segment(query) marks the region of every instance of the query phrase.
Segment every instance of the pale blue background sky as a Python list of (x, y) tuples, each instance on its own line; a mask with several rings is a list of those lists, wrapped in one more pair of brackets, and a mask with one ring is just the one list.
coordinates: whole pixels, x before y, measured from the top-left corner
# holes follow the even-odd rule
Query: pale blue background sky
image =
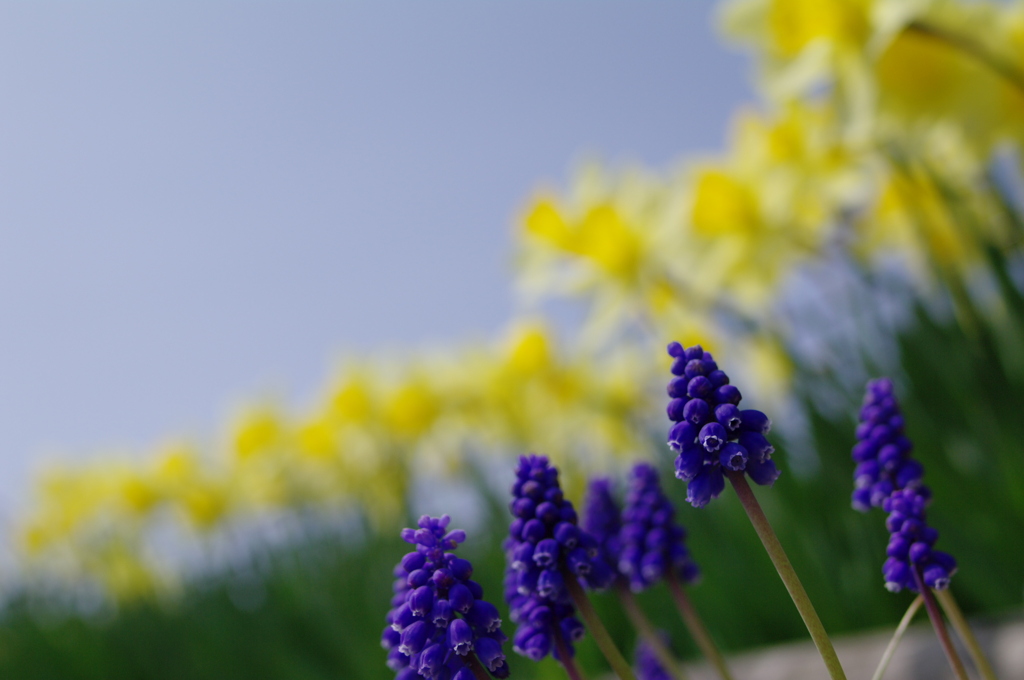
[(709, 2), (189, 2), (34, 2), (0, 3), (0, 442), (0, 512), (7, 516), (24, 495), (30, 472), (46, 456), (82, 457), (104, 451), (142, 449), (170, 434), (211, 435), (237, 401), (271, 391), (302, 403), (321, 385), (333, 360), (345, 349), (418, 346), (492, 335), (513, 310), (509, 268), (510, 220), (538, 182), (560, 182), (581, 153), (662, 165), (684, 153), (720, 149), (732, 110), (752, 97), (746, 59), (723, 46), (711, 27), (713, 10)]

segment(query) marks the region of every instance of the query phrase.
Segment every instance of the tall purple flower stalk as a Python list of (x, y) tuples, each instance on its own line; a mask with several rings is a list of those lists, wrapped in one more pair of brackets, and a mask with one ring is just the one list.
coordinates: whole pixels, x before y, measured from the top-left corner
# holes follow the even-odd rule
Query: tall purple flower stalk
[(656, 468), (646, 463), (638, 463), (632, 468), (619, 537), (620, 551), (617, 570), (628, 578), (631, 589), (636, 592), (643, 591), (665, 576), (673, 576), (685, 583), (692, 583), (699, 578), (700, 572), (684, 543), (686, 532), (675, 520), (675, 509), (661, 489)]
[(922, 484), (924, 469), (920, 462), (910, 457), (913, 447), (912, 443), (904, 434), (904, 420), (895, 395), (892, 381), (886, 377), (869, 381), (859, 417), (860, 422), (856, 430), (857, 441), (852, 451), (852, 456), (857, 465), (854, 475), (855, 483), (852, 499), (853, 508), (864, 513), (872, 507), (883, 507), (884, 502), (896, 491), (913, 487), (926, 499), (930, 497), (930, 490)]
[(771, 422), (765, 414), (756, 410), (740, 410), (738, 406), (741, 399), (740, 391), (730, 383), (728, 375), (718, 367), (710, 353), (703, 350), (699, 345), (684, 349), (679, 342), (668, 344), (668, 353), (674, 359), (671, 370), (675, 377), (669, 382), (667, 415), (674, 423), (668, 434), (668, 445), (678, 453), (675, 463), (676, 476), (688, 483), (687, 500), (695, 507), (703, 507), (722, 492), (725, 484), (724, 471), (744, 471), (758, 485), (772, 485), (780, 473), (771, 457), (775, 449), (764, 436), (770, 431)]
[(887, 550), (888, 558), (883, 567), (886, 588), (894, 593), (906, 589), (919, 593), (918, 581), (913, 573), (917, 570), (926, 587), (941, 590), (949, 588), (950, 578), (956, 570), (956, 561), (950, 554), (932, 549), (938, 537), (938, 531), (927, 525), (925, 511), (929, 499), (917, 489), (907, 488), (892, 493), (883, 503), (883, 509), (890, 514), (885, 523), (891, 535)]
[(601, 559), (598, 541), (577, 526), (577, 515), (571, 502), (564, 498), (558, 479), (558, 472), (544, 456), (520, 456), (512, 491), (513, 499), (510, 505), (513, 519), (505, 546), (508, 563), (505, 584), (505, 595), (510, 607), (510, 616), (518, 627), (513, 639), (513, 650), (538, 662), (552, 652), (560, 659), (559, 648), (565, 649), (569, 655), (575, 654), (573, 644), (585, 634), (566, 584), (566, 578), (578, 579), (590, 588), (603, 588), (610, 584), (613, 576), (611, 568)]
[(394, 569), (394, 593), (382, 637), (382, 645), (388, 652), (388, 666), (396, 672), (396, 680), (475, 680), (472, 665), (478, 660), (494, 678), (508, 678), (509, 670), (501, 645), (507, 638), (500, 629), (501, 621), (497, 609), (484, 599), (481, 586), (471, 579), (473, 568), (470, 562), (451, 553), (466, 537), (462, 530), (446, 532), (450, 517), (432, 518), (425, 515), (418, 522), (418, 529), (403, 529), (402, 539), (415, 546), (415, 550), (405, 555)]

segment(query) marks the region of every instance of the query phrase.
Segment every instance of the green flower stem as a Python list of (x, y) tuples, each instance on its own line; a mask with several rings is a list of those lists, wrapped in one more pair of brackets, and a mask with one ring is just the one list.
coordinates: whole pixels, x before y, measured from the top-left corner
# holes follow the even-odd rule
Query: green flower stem
[(552, 629), (551, 632), (557, 652), (559, 657), (558, 661), (563, 667), (570, 680), (586, 680), (576, 663), (563, 638), (560, 631)]
[(978, 671), (985, 680), (998, 680), (989, 661), (983, 651), (961, 611), (955, 598), (949, 589), (935, 591), (935, 594), (947, 617), (966, 646)]
[(912, 570), (918, 588), (924, 600), (925, 606), (938, 638), (953, 671), (958, 680), (970, 680), (962, 661), (957, 653), (944, 623), (941, 612), (932, 592), (925, 584), (919, 569), (916, 565), (912, 565)]
[(466, 656), (465, 662), (475, 676), (476, 680), (493, 680), (490, 675), (477, 658), (474, 652), (470, 651)]
[(630, 621), (652, 650), (663, 668), (678, 680), (686, 680), (686, 676), (679, 662), (663, 643), (653, 625), (641, 609), (633, 594), (625, 584), (621, 583), (616, 585), (617, 594)]
[(620, 680), (637, 680), (630, 666), (614, 643), (573, 573), (564, 568), (563, 575), (567, 589), (587, 628), (593, 637), (597, 645)]
[(913, 601), (902, 618), (880, 660), (875, 672), (872, 677), (872, 680), (882, 680), (884, 674), (906, 630), (923, 603), (923, 599), (919, 594)]
[(827, 668), (832, 680), (846, 680), (845, 674), (831, 642), (805, 590), (748, 483), (744, 471), (728, 471), (727, 475), (735, 490), (748, 516), (779, 574), (806, 626)]
[(721, 653), (704, 625), (702, 620), (690, 601), (683, 587), (673, 573), (669, 573), (666, 579), (668, 586), (682, 618), (691, 635), (707, 660), (717, 671), (723, 680), (733, 680), (730, 672)]

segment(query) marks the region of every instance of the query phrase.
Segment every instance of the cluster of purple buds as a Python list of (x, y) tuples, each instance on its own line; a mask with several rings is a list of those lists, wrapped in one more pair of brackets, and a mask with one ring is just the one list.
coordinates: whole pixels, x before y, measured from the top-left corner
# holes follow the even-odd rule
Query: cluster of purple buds
[[(643, 638), (639, 638), (635, 651), (635, 669), (638, 680), (674, 680), (674, 676), (666, 670), (651, 647)], [(668, 635), (663, 631), (659, 631), (659, 636), (667, 649), (670, 642)]]
[(633, 468), (629, 484), (619, 537), (621, 548), (617, 569), (627, 578), (633, 591), (639, 592), (653, 585), (661, 578), (671, 575), (688, 584), (699, 579), (700, 572), (684, 543), (686, 531), (675, 522), (675, 511), (671, 502), (662, 491), (656, 469), (647, 463), (639, 463)]
[(513, 499), (510, 506), (513, 517), (505, 547), (508, 563), (504, 593), (510, 606), (510, 617), (519, 625), (513, 639), (513, 650), (537, 662), (553, 651), (557, 658), (560, 642), (570, 655), (574, 653), (573, 643), (581, 639), (584, 633), (583, 625), (575, 618), (575, 611), (565, 580), (574, 578), (591, 588), (606, 588), (613, 579), (613, 570), (600, 558), (598, 541), (577, 526), (577, 515), (570, 501), (564, 499), (558, 479), (558, 472), (544, 456), (520, 456), (512, 491)]
[(675, 376), (668, 385), (669, 402), (667, 412), (669, 419), (675, 422), (668, 435), (669, 446), (678, 453), (675, 463), (677, 477), (687, 482), (687, 500), (695, 507), (703, 507), (724, 490), (724, 470), (745, 471), (758, 485), (771, 485), (780, 473), (771, 457), (774, 449), (765, 436), (772, 425), (766, 414), (756, 410), (741, 410), (737, 407), (742, 397), (739, 390), (729, 382), (729, 377), (719, 369), (712, 356), (698, 345), (684, 349), (679, 342), (668, 344), (668, 353), (674, 360), (671, 370)]
[(894, 393), (892, 381), (886, 377), (869, 381), (859, 418), (860, 422), (856, 430), (857, 442), (852, 450), (852, 456), (857, 465), (854, 475), (855, 487), (852, 497), (853, 508), (866, 513), (871, 507), (883, 507), (884, 501), (896, 491), (907, 488), (915, 488), (926, 497), (931, 493), (922, 484), (924, 469), (920, 462), (910, 457), (913, 446), (911, 442), (904, 434), (904, 420)]
[(463, 530), (446, 531), (450, 518), (446, 515), (440, 518), (421, 517), (417, 529), (403, 529), (402, 539), (415, 546), (415, 551), (406, 554), (395, 568), (394, 594), (382, 638), (382, 645), (388, 652), (388, 666), (396, 672), (396, 680), (475, 680), (466, 657), (472, 653), (495, 678), (508, 678), (509, 670), (501, 645), (507, 638), (500, 629), (501, 621), (497, 609), (483, 598), (482, 587), (470, 578), (473, 570), (471, 563), (449, 552), (466, 539)]
[(892, 592), (908, 589), (915, 592), (919, 592), (915, 569), (927, 587), (939, 590), (948, 588), (951, 576), (956, 572), (956, 561), (950, 554), (932, 549), (938, 537), (938, 531), (926, 524), (925, 511), (929, 499), (917, 489), (907, 488), (892, 493), (883, 503), (883, 509), (890, 514), (885, 523), (891, 535), (887, 550), (888, 558), (882, 567), (886, 588)]
[(600, 551), (599, 555), (605, 563), (612, 566), (618, 565), (620, 549), (619, 533), (621, 528), (621, 510), (613, 495), (611, 479), (604, 477), (598, 477), (591, 480), (588, 486), (583, 515), (583, 529), (597, 541)]

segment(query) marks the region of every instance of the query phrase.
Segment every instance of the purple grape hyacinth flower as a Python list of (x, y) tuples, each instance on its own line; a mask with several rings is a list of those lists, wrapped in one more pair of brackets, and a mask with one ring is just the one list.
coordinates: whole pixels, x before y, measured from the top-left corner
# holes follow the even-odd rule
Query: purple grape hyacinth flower
[(570, 655), (574, 654), (574, 643), (582, 638), (585, 629), (575, 617), (575, 609), (565, 583), (566, 578), (576, 578), (590, 589), (610, 586), (613, 576), (611, 568), (601, 559), (598, 541), (577, 526), (577, 515), (571, 502), (564, 498), (558, 479), (558, 472), (545, 456), (532, 455), (520, 457), (512, 490), (513, 499), (510, 508), (514, 517), (505, 546), (507, 562), (505, 585), (505, 597), (510, 606), (510, 617), (518, 626), (513, 639), (513, 650), (537, 662), (552, 652), (558, 658), (556, 641), (564, 644)]
[(888, 557), (883, 566), (886, 588), (892, 592), (908, 589), (914, 592), (919, 591), (913, 570), (918, 569), (925, 585), (931, 589), (942, 590), (948, 588), (951, 577), (957, 569), (956, 561), (950, 554), (932, 549), (938, 537), (938, 531), (927, 525), (924, 511), (930, 499), (918, 489), (906, 488), (895, 492), (883, 502), (883, 509), (890, 514), (885, 523), (891, 535), (887, 550)]
[(602, 560), (614, 569), (619, 560), (620, 545), (619, 534), (621, 527), (621, 510), (613, 495), (611, 479), (604, 477), (591, 479), (585, 500), (583, 518), (583, 529), (597, 540)]
[(907, 488), (916, 488), (920, 494), (929, 497), (931, 492), (922, 483), (924, 468), (920, 462), (910, 457), (913, 447), (912, 443), (904, 434), (904, 420), (894, 393), (894, 385), (888, 377), (869, 381), (859, 416), (860, 422), (856, 430), (857, 442), (852, 450), (852, 456), (857, 465), (855, 472), (855, 488), (852, 495), (852, 507), (864, 513), (872, 507), (883, 507), (884, 501), (896, 491)]
[[(635, 669), (638, 680), (675, 680), (674, 676), (666, 670), (651, 647), (643, 638), (639, 638), (635, 651)], [(670, 642), (668, 635), (663, 631), (658, 631), (659, 636), (667, 649)]]
[(761, 411), (738, 409), (742, 394), (730, 383), (728, 375), (719, 369), (712, 356), (698, 345), (684, 349), (679, 342), (668, 344), (668, 353), (674, 360), (671, 370), (676, 377), (669, 382), (667, 390), (671, 399), (667, 408), (668, 417), (675, 423), (668, 433), (668, 445), (678, 453), (675, 463), (676, 477), (687, 482), (687, 500), (695, 507), (703, 507), (723, 491), (725, 483), (724, 470), (743, 471), (758, 485), (772, 485), (780, 473), (771, 457), (775, 449), (764, 436), (770, 430), (771, 422)]
[(471, 579), (473, 569), (470, 562), (451, 553), (466, 537), (462, 530), (446, 532), (450, 517), (433, 518), (425, 515), (418, 520), (418, 529), (403, 529), (402, 539), (415, 546), (415, 551), (406, 554), (395, 568), (394, 594), (380, 643), (388, 653), (387, 664), (396, 674), (396, 680), (423, 678), (430, 680), (475, 680), (466, 660), (472, 652), (494, 678), (508, 678), (509, 670), (501, 645), (507, 638), (500, 628), (501, 622), (497, 609), (484, 599), (481, 586)]
[(617, 565), (619, 572), (628, 578), (630, 587), (634, 592), (640, 592), (653, 585), (660, 579), (671, 574), (684, 583), (691, 583), (699, 579), (700, 572), (684, 543), (686, 534), (684, 529), (676, 523), (674, 507), (661, 489), (656, 468), (646, 463), (638, 463), (632, 470), (619, 536), (621, 548)]

